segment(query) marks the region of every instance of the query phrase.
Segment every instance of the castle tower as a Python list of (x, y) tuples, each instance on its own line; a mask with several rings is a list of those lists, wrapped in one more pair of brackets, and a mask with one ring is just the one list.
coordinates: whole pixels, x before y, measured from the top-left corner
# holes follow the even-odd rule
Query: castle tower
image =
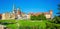
[(51, 9), (50, 12), (49, 12), (51, 17), (49, 18), (53, 19), (52, 18), (53, 11)]
[(18, 19), (21, 19), (21, 13), (20, 8), (17, 8), (17, 15)]
[(52, 15), (53, 11), (51, 9), (49, 13), (51, 14), (49, 15)]

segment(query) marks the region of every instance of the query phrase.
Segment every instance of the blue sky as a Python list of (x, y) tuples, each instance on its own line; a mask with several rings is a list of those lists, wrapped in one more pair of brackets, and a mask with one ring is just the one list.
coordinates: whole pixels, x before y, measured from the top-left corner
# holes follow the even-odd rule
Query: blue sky
[(57, 6), (60, 2), (60, 0), (0, 0), (0, 14), (3, 13), (8, 12), (12, 12), (13, 4), (14, 4), (16, 8), (20, 8), (20, 10), (25, 13), (35, 12), (33, 13), (42, 12), (49, 12), (49, 10), (53, 10), (53, 15), (56, 15), (56, 12), (58, 12), (57, 8), (59, 7)]

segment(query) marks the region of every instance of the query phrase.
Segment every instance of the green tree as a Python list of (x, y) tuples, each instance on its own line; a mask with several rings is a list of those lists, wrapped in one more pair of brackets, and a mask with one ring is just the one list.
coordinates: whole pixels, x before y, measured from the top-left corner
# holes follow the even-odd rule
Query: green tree
[(45, 18), (44, 14), (42, 14), (38, 16), (39, 20), (46, 20), (46, 16)]
[(46, 20), (46, 16), (45, 18), (44, 14), (41, 14), (37, 16), (31, 16), (31, 20)]
[(60, 17), (56, 16), (55, 16), (52, 21), (55, 23), (59, 24), (60, 22)]
[(31, 20), (36, 20), (37, 19), (36, 16), (31, 16)]
[(60, 18), (60, 4), (58, 4), (58, 13), (57, 13)]

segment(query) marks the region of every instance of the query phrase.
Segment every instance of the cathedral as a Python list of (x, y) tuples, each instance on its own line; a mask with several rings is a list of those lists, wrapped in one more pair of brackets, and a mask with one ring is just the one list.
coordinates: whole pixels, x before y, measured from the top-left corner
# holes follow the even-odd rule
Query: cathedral
[(18, 16), (19, 18), (21, 13), (19, 8), (16, 9), (14, 5), (13, 6), (13, 11), (10, 13), (3, 13), (2, 15), (2, 19), (18, 19)]
[(20, 8), (17, 8), (17, 10), (13, 4), (13, 11), (10, 13), (4, 13), (2, 14), (2, 18), (3, 20), (7, 19), (5, 20), (12, 19), (26, 19), (30, 18), (30, 15), (25, 14), (21, 12)]

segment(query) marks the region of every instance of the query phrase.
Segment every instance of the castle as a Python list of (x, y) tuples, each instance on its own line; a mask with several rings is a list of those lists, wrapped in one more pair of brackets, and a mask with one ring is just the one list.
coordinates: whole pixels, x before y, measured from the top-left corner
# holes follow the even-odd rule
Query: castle
[(39, 16), (40, 14), (44, 14), (44, 15), (47, 19), (51, 19), (52, 17), (52, 13), (53, 13), (51, 9), (49, 12), (43, 12), (45, 13), (41, 12), (35, 13), (29, 13), (33, 16)]
[[(13, 11), (10, 13), (7, 12), (7, 13), (0, 14), (0, 19), (4, 20), (13, 19), (30, 19), (30, 16), (32, 15), (35, 16), (33, 15), (37, 16), (43, 13), (37, 12), (39, 13), (33, 13), (25, 14), (20, 11), (20, 8), (17, 8), (17, 10), (13, 4)], [(52, 16), (53, 11), (51, 10), (48, 12), (44, 12), (45, 17), (47, 18), (51, 18)]]

